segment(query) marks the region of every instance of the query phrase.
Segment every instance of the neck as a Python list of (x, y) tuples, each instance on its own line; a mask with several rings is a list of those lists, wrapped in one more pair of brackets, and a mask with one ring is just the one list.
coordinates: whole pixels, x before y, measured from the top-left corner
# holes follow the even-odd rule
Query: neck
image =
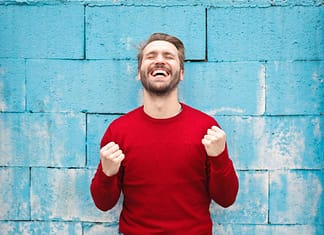
[(178, 100), (178, 96), (177, 89), (174, 90), (174, 91), (169, 94), (165, 96), (156, 96), (149, 93), (145, 90), (144, 91), (144, 112), (148, 115), (154, 118), (162, 119), (166, 118), (170, 118), (180, 113), (182, 109), (181, 105)]

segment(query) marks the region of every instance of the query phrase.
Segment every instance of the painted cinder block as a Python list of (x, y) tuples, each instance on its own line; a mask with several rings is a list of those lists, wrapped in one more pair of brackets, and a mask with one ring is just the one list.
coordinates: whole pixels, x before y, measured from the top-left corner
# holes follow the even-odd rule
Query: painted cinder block
[(0, 112), (21, 112), (25, 110), (25, 62), (22, 60), (4, 59), (0, 59)]
[(0, 47), (0, 57), (31, 58), (72, 58), (76, 59), (83, 58), (84, 54), (84, 7), (81, 5), (63, 5), (45, 6), (10, 5), (8, 6), (0, 6), (0, 45), (6, 45)]
[(313, 224), (324, 225), (324, 203), (323, 190), (324, 174), (323, 170), (319, 171), (308, 171), (302, 170), (300, 171), (280, 171), (270, 172), (270, 176), (269, 211), (270, 223), (275, 224)]
[(82, 235), (82, 227), (81, 223), (67, 222), (58, 222), (36, 221), (32, 222), (28, 221), (28, 222), (23, 221), (13, 222), (15, 221), (1, 222), (0, 220), (0, 228), (1, 234), (8, 235), (28, 234), (33, 235), (56, 235), (60, 234), (73, 235)]
[(97, 167), (100, 160), (100, 152), (99, 154), (101, 140), (108, 126), (112, 121), (118, 117), (120, 116), (118, 115), (104, 115), (92, 114), (88, 114), (87, 117), (87, 167), (93, 168)]
[(251, 169), (273, 169), (323, 169), (324, 165), (323, 146), (323, 117), (315, 116), (302, 116), (258, 117), (220, 116), (215, 117), (227, 134), (228, 148), (236, 168), (244, 170)]
[[(38, 1), (0, 1), (0, 79), (0, 221), (0, 234), (118, 234), (118, 220), (121, 204), (108, 213), (100, 212), (93, 204), (89, 191), (90, 181), (99, 160), (99, 144), (101, 136), (110, 122), (121, 113), (127, 112), (141, 103), (140, 83), (136, 82), (137, 66), (135, 61), (136, 45), (154, 31), (159, 30), (178, 35), (184, 41), (187, 51), (187, 60), (205, 59), (205, 6), (208, 10), (208, 63), (186, 63), (185, 81), (181, 85), (181, 98), (187, 103), (215, 116), (227, 133), (229, 151), (240, 176), (240, 189), (237, 201), (232, 207), (225, 209), (213, 204), (211, 210), (214, 226), (213, 234), (239, 235), (244, 234), (323, 235), (323, 167), (323, 76), (323, 25), (323, 8), (310, 6), (322, 4), (319, 0), (277, 1), (260, 0), (254, 1), (186, 1), (176, 0), (161, 4), (154, 1), (74, 1), (61, 4), (54, 0)], [(47, 58), (83, 59), (86, 48), (88, 59), (117, 59), (112, 61), (43, 60)], [(26, 89), (24, 76), (25, 62), (19, 58), (41, 58), (42, 60), (27, 60)], [(264, 62), (221, 63), (221, 61), (260, 61)], [(110, 7), (87, 7), (95, 4), (110, 5)], [(84, 19), (86, 24), (87, 35), (83, 35)], [(163, 14), (167, 22), (158, 22)], [(269, 7), (270, 5), (299, 7)], [(112, 113), (109, 115), (99, 115), (95, 113)], [(87, 9), (85, 19), (83, 3)], [(295, 62), (272, 62), (283, 60)], [(267, 114), (278, 116), (258, 116)], [(270, 8), (257, 8), (263, 5)], [(27, 110), (31, 113), (18, 113)], [(84, 157), (87, 148), (87, 161)]]
[[(30, 183), (30, 176), (28, 168), (22, 168), (0, 167), (0, 182), (1, 186), (0, 193), (0, 203), (1, 207), (0, 214), (0, 220), (30, 220), (30, 197), (29, 193)], [(0, 228), (0, 232), (2, 231)]]
[(108, 212), (103, 212), (96, 208), (90, 194), (90, 183), (94, 174), (93, 170), (82, 169), (32, 168), (31, 173), (31, 214), (32, 220), (46, 220), (69, 221), (105, 222), (116, 224), (118, 221), (121, 207), (120, 203), (113, 209)]
[(137, 79), (137, 63), (133, 61), (91, 61), (69, 60), (32, 60), (27, 62), (27, 109), (36, 112), (78, 112), (109, 113), (123, 113), (137, 106), (140, 101), (139, 94), (139, 89), (140, 83)]
[(225, 209), (213, 202), (210, 209), (213, 223), (218, 224), (218, 223), (223, 224), (233, 223), (236, 224), (266, 224), (268, 219), (268, 172), (254, 171), (239, 171), (238, 174), (240, 186), (237, 198), (235, 203), (230, 207)]
[(181, 84), (180, 95), (185, 102), (212, 115), (220, 114), (241, 115), (263, 114), (265, 109), (265, 66), (261, 63), (256, 62), (216, 63), (210, 62), (206, 63), (200, 62), (198, 63), (186, 63), (185, 68), (185, 76), (184, 80)]
[(324, 9), (320, 7), (279, 7), (275, 8), (214, 8), (208, 9), (208, 57), (210, 61), (275, 60), (318, 60), (323, 59), (324, 54), (323, 19)]
[(205, 59), (205, 47), (206, 29), (205, 24), (206, 20), (205, 15), (205, 8), (201, 6), (187, 6), (159, 7), (150, 6), (142, 7), (127, 6), (119, 7), (110, 6), (106, 7), (86, 7), (86, 45), (87, 43), (86, 56), (89, 59), (136, 59), (137, 48), (140, 43), (147, 39), (150, 34), (156, 32), (165, 32), (179, 37), (184, 43), (187, 50), (187, 59), (197, 59), (201, 60)]
[(85, 114), (61, 113), (62, 114), (27, 113), (0, 113), (0, 165), (5, 166), (24, 166), (28, 167), (33, 166), (71, 167), (80, 167), (85, 166)]
[(267, 65), (267, 102), (266, 106), (267, 108), (266, 113), (273, 115), (309, 114), (324, 114), (324, 63), (321, 61), (296, 61), (294, 62), (272, 62)]
[(214, 225), (213, 235), (306, 235), (304, 234), (311, 235), (324, 235), (324, 227), (317, 225), (253, 225), (255, 224), (249, 225), (227, 224), (217, 225)]

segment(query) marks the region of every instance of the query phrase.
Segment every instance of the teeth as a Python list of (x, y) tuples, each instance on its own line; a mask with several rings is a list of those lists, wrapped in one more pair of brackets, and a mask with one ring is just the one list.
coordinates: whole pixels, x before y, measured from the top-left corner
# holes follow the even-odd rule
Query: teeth
[(163, 70), (156, 70), (154, 71), (153, 71), (152, 75), (155, 76), (167, 76), (167, 72)]

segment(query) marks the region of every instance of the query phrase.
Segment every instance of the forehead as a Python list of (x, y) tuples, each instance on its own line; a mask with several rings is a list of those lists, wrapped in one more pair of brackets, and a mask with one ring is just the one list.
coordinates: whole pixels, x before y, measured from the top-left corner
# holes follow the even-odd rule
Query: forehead
[(166, 41), (160, 40), (156, 40), (158, 41), (153, 41), (151, 42), (147, 45), (146, 46), (143, 51), (143, 54), (147, 54), (153, 52), (167, 52), (175, 54), (177, 54), (177, 48), (171, 43)]

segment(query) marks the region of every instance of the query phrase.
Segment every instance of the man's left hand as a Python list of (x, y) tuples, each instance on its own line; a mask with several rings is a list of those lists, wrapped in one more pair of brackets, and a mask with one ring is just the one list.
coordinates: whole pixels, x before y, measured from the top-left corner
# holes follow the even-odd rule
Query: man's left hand
[(208, 129), (206, 134), (202, 140), (202, 143), (204, 146), (208, 156), (212, 157), (216, 157), (218, 156), (224, 151), (226, 142), (226, 135), (224, 131), (218, 127), (217, 126), (213, 126), (209, 129)]

